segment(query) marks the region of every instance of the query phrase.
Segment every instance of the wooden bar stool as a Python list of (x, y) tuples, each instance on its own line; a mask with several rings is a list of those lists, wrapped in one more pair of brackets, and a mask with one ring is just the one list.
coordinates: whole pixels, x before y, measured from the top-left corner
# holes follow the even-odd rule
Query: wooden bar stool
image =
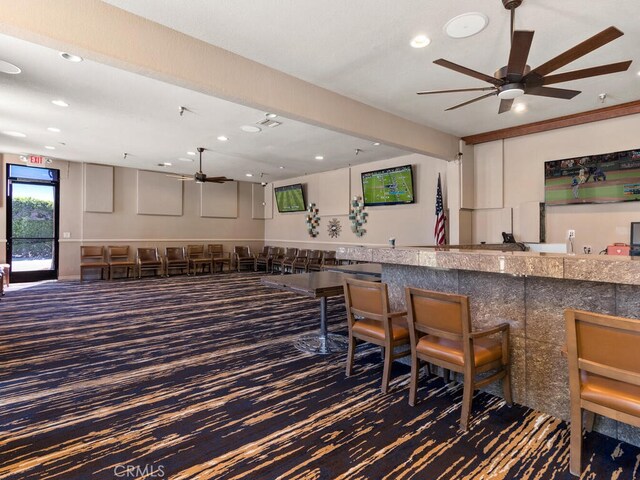
[(357, 340), (368, 342), (382, 347), (384, 352), (384, 362), (382, 382), (382, 393), (387, 393), (390, 380), (392, 361), (408, 355), (407, 351), (396, 351), (396, 347), (408, 344), (409, 338), (406, 321), (406, 311), (394, 312), (389, 311), (388, 291), (385, 283), (358, 280), (345, 276), (343, 280), (349, 335), (349, 344), (347, 357), (346, 372), (347, 377), (352, 374), (355, 349)]
[(569, 373), (571, 421), (570, 458), (570, 472), (577, 477), (581, 475), (582, 429), (582, 411), (587, 413), (586, 431), (590, 431), (593, 425), (594, 414), (602, 415), (640, 428), (640, 347), (640, 320), (631, 319), (577, 310), (569, 309), (565, 311)]
[[(508, 333), (510, 326), (506, 323), (485, 330), (472, 332), (468, 297), (463, 295), (449, 294), (408, 287), (405, 290), (412, 360), (409, 402), (410, 406), (415, 406), (420, 365), (418, 361), (423, 360), (431, 364), (440, 366), (446, 370), (462, 373), (464, 377), (463, 384), (463, 396), (460, 423), (461, 430), (467, 431), (472, 405), (474, 390), (495, 381), (502, 379), (504, 398), (508, 405), (512, 405), (510, 378), (509, 351)], [(477, 374), (494, 370), (493, 374), (483, 378), (476, 378)], [(487, 338), (494, 335), (500, 338)]]

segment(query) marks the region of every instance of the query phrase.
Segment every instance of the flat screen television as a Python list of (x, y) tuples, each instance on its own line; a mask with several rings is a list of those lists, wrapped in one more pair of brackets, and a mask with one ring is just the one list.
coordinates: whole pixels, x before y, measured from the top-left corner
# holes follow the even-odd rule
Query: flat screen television
[(281, 213), (306, 211), (306, 209), (303, 191), (302, 184), (294, 184), (286, 186), (278, 187), (274, 189), (278, 211)]
[(545, 162), (545, 205), (561, 205), (636, 201), (640, 200), (640, 149), (565, 159)]
[(361, 176), (363, 196), (365, 206), (395, 205), (398, 204), (410, 204), (415, 202), (412, 168), (411, 164), (403, 166), (372, 171), (362, 173)]

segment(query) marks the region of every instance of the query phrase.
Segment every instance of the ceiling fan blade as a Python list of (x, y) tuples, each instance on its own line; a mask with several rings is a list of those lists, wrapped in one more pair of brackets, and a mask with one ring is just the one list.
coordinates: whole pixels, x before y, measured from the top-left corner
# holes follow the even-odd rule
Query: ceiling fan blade
[(626, 71), (632, 62), (631, 60), (628, 61), (620, 62), (577, 70), (549, 76), (543, 78), (543, 84), (546, 85), (574, 80), (596, 76)]
[(554, 88), (548, 87), (531, 87), (525, 89), (525, 94), (532, 95), (548, 97), (564, 99), (572, 99), (577, 95), (581, 93), (581, 91), (565, 89)]
[(486, 94), (471, 100), (465, 102), (446, 109), (445, 111), (450, 111), (475, 102), (491, 96), (495, 96), (496, 94), (495, 92), (491, 92), (493, 93)]
[(231, 179), (229, 179), (224, 176), (219, 176), (217, 177), (207, 177), (205, 180), (205, 182), (219, 183), (223, 183), (229, 181), (234, 181)]
[(525, 81), (529, 77), (542, 77), (564, 66), (585, 55), (610, 42), (623, 35), (623, 32), (615, 27), (611, 26), (570, 49), (557, 56), (540, 66), (531, 71), (524, 77)]
[(510, 81), (518, 81), (523, 75), (530, 49), (534, 33), (533, 31), (528, 31), (518, 30), (513, 33), (511, 48), (507, 68), (507, 79)]
[(514, 102), (514, 99), (501, 99), (499, 108), (498, 112), (499, 114), (504, 113), (510, 111)]
[(167, 176), (172, 178), (176, 178), (182, 180), (188, 179), (192, 179), (192, 177), (184, 176), (186, 175), (174, 174), (164, 174)]
[(432, 62), (441, 66), (472, 77), (478, 79), (491, 83), (494, 85), (499, 86), (503, 84), (502, 80), (496, 78), (476, 71), (451, 62), (444, 59), (439, 59)]
[(436, 94), (443, 93), (467, 92), (472, 91), (484, 91), (495, 90), (495, 87), (478, 87), (476, 88), (451, 89), (439, 90), (425, 91), (417, 92), (418, 95)]

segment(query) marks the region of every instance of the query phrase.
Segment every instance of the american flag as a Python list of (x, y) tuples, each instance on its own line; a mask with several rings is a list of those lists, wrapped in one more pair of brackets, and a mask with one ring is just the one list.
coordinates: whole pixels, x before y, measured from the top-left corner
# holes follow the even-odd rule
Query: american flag
[(441, 184), (440, 173), (438, 176), (435, 211), (436, 216), (434, 232), (434, 237), (435, 245), (441, 245), (446, 243), (445, 226), (445, 222), (446, 218), (444, 212), (442, 193)]

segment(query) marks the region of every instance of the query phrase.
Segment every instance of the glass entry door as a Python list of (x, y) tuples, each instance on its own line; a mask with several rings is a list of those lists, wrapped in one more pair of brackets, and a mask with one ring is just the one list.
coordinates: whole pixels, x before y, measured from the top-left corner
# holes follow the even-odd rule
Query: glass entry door
[(58, 170), (12, 165), (8, 165), (7, 212), (7, 259), (11, 262), (11, 282), (24, 282), (48, 279), (56, 279), (58, 275)]

